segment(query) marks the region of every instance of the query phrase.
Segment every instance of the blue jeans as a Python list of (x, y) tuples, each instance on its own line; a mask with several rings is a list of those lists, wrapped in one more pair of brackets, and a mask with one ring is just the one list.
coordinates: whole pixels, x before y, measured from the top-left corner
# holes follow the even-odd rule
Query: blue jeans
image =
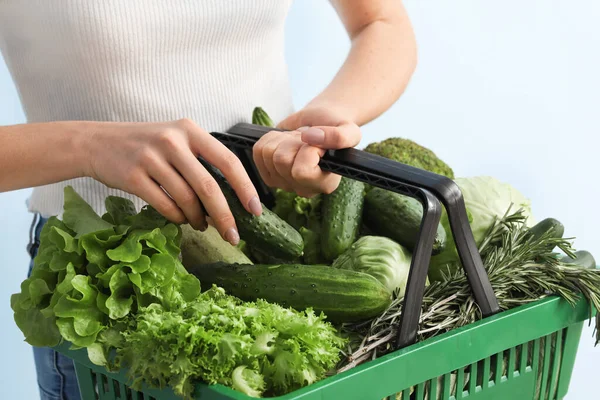
[[(80, 394), (74, 367), (73, 361), (49, 348), (41, 347), (33, 347), (33, 351), (39, 389), (41, 400), (80, 400)], [(28, 247), (28, 251), (31, 257), (28, 276), (32, 273), (33, 260), (36, 256), (39, 244), (39, 237), (43, 226), (46, 220), (38, 215), (35, 215), (30, 232), (30, 241)]]

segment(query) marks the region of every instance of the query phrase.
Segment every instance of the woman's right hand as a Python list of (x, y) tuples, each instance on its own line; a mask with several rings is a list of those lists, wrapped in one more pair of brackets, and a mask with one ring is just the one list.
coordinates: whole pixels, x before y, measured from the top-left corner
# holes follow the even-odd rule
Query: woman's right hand
[(93, 130), (86, 135), (85, 145), (88, 162), (83, 173), (111, 187), (120, 189), (140, 197), (168, 219), (177, 223), (188, 223), (196, 229), (204, 230), (207, 226), (206, 216), (203, 207), (224, 239), (235, 245), (240, 241), (234, 218), (227, 202), (217, 183), (196, 158), (200, 156), (220, 170), (234, 189), (245, 208), (254, 215), (262, 214), (262, 207), (256, 190), (239, 159), (214, 137), (190, 120), (183, 119), (177, 121), (161, 123), (102, 123), (92, 124)]

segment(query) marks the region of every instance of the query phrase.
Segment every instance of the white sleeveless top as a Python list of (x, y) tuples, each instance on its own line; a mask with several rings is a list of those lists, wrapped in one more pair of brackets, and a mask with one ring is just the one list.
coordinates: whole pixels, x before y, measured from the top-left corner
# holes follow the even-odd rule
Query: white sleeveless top
[[(208, 131), (222, 131), (239, 122), (249, 122), (254, 106), (262, 106), (276, 122), (293, 112), (291, 93), (284, 56), (284, 22), (292, 0), (4, 0), (0, 0), (0, 49), (15, 82), (28, 122), (42, 122), (66, 120), (119, 121), (145, 122), (174, 120), (185, 117), (193, 120)], [(99, 214), (104, 212), (104, 200), (109, 194), (131, 198), (139, 209), (144, 203), (134, 196), (112, 189), (90, 178), (82, 178), (35, 188), (29, 202), (29, 210), (46, 216), (62, 214), (64, 186), (71, 185)]]

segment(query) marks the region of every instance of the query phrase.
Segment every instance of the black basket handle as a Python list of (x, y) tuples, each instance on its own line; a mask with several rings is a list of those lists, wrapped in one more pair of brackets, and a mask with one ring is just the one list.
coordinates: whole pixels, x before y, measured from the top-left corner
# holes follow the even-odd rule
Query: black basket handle
[[(446, 209), (454, 239), (460, 259), (477, 303), (484, 317), (492, 315), (500, 311), (498, 303), (485, 270), (470, 227), (462, 194), (457, 184), (449, 178), (355, 149), (328, 150), (318, 165), (324, 170), (415, 198), (423, 204), (423, 215), (417, 243), (413, 253), (406, 289), (399, 329), (397, 345), (401, 348), (412, 344), (416, 341), (425, 285), (435, 236), (442, 212), (442, 203)], [(252, 147), (264, 133), (277, 129), (244, 123), (240, 123), (229, 129), (227, 133), (214, 132), (210, 133), (237, 154), (251, 177), (264, 203), (268, 206), (272, 205), (273, 197), (271, 192), (261, 179), (252, 159)]]

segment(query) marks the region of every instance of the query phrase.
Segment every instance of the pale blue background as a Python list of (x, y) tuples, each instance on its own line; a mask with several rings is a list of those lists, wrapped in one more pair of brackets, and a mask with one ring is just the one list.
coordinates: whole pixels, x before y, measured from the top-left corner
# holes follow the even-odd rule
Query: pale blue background
[[(598, 201), (600, 193), (597, 176), (598, 119), (600, 99), (600, 29), (600, 3), (594, 0), (564, 1), (471, 1), (409, 0), (407, 5), (419, 42), (419, 67), (404, 97), (383, 116), (363, 129), (363, 144), (394, 135), (409, 137), (431, 148), (450, 164), (460, 176), (489, 174), (512, 184), (532, 199), (536, 218), (552, 216), (564, 222), (569, 236), (576, 236), (578, 248), (590, 249), (600, 258)], [(30, 221), (24, 203), (29, 190), (0, 194), (0, 263), (3, 273), (0, 282), (0, 319), (4, 326), (1, 335), (3, 350), (0, 366), (0, 399), (36, 399), (37, 393), (30, 350), (12, 320), (9, 298), (26, 274), (28, 260), (25, 249)], [(344, 30), (328, 3), (323, 0), (295, 1), (288, 20), (287, 53), (296, 105), (301, 107), (329, 81), (346, 55), (348, 44)], [(597, 381), (600, 368), (600, 348), (593, 348), (592, 328), (585, 328), (568, 400), (597, 399)], [(23, 122), (24, 118), (14, 87), (4, 65), (0, 61), (0, 125)]]

